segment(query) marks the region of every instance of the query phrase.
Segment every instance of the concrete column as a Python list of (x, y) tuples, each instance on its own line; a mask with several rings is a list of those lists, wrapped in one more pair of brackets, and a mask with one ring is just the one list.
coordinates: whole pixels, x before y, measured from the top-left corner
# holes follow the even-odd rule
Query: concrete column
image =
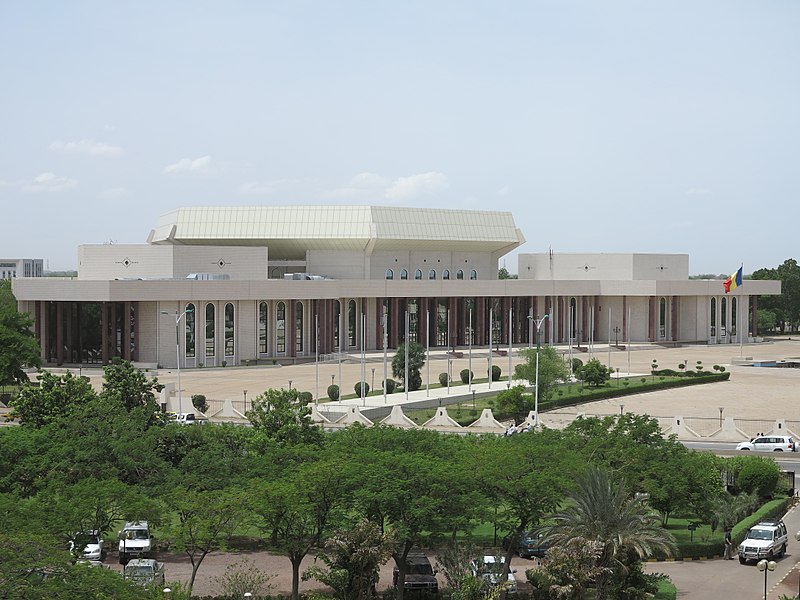
[(109, 364), (109, 336), (108, 309), (107, 302), (102, 302), (100, 306), (101, 314), (101, 356), (102, 364), (105, 365)]
[(64, 302), (56, 302), (56, 362), (59, 366), (63, 364), (64, 360)]
[(650, 296), (648, 304), (648, 308), (649, 316), (648, 333), (649, 341), (653, 343), (656, 339), (657, 301), (656, 296)]
[(671, 340), (676, 342), (679, 338), (679, 330), (680, 332), (679, 323), (680, 311), (679, 309), (680, 305), (677, 296), (671, 296)]
[[(132, 310), (133, 346), (131, 355), (132, 361), (140, 361), (140, 355), (139, 350), (140, 346), (140, 327), (139, 329), (140, 316), (139, 312), (140, 306), (138, 302), (131, 302)], [(204, 311), (202, 314), (203, 320), (200, 319), (200, 315), (197, 316), (195, 321), (196, 331), (195, 338), (196, 352), (196, 356), (201, 357), (205, 351), (205, 339), (204, 316)], [(202, 337), (197, 334), (198, 331), (202, 332)], [(201, 321), (203, 324), (202, 330), (200, 325)], [(202, 339), (202, 345), (200, 342)]]
[(122, 355), (125, 360), (131, 360), (131, 343), (130, 345), (131, 337), (131, 301), (127, 301), (122, 305), (124, 306), (122, 318)]
[(400, 312), (401, 312), (399, 298), (391, 298), (390, 305), (390, 313), (389, 315), (391, 322), (389, 346), (392, 348), (399, 348), (399, 330), (401, 317)]
[[(758, 302), (758, 296), (748, 296), (750, 303), (750, 309), (751, 331), (752, 336), (754, 337), (758, 336), (758, 322), (757, 318)], [(747, 329), (747, 326), (744, 327)]]
[(486, 334), (486, 305), (487, 299), (484, 297), (478, 297), (476, 303), (476, 309), (474, 317), (475, 333), (475, 345), (479, 346), (483, 346), (487, 344), (488, 338)]
[(626, 343), (630, 343), (630, 341), (627, 337), (628, 333), (628, 317), (627, 296), (623, 296), (623, 309), (622, 328), (623, 330), (622, 335), (622, 339), (626, 341)]

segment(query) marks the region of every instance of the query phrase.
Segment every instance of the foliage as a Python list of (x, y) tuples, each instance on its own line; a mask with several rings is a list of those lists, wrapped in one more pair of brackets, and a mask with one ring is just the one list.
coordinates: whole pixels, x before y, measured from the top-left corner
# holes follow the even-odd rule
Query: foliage
[(338, 401), (340, 394), (339, 386), (335, 384), (332, 384), (327, 387), (327, 394), (328, 398), (332, 401)]
[(576, 538), (567, 542), (565, 546), (550, 548), (539, 569), (530, 569), (526, 571), (526, 576), (533, 589), (533, 600), (582, 600), (589, 586), (602, 572), (604, 568), (598, 566), (602, 550), (601, 544), (597, 542), (587, 543), (583, 540)]
[(468, 369), (462, 369), (459, 374), (461, 382), (464, 384), (469, 384), (472, 379), (473, 381), (474, 377), (473, 372)]
[(514, 279), (518, 279), (518, 274), (510, 274), (506, 267), (501, 267), (498, 271), (498, 280)]
[(497, 365), (493, 364), (491, 368), (491, 380), (494, 381), (499, 381), (502, 373), (501, 368)]
[(531, 395), (526, 395), (524, 386), (518, 385), (506, 390), (499, 392), (495, 401), (495, 406), (499, 413), (504, 414), (513, 414), (520, 415), (525, 414), (534, 409), (533, 404), (533, 399)]
[(311, 420), (311, 408), (301, 405), (297, 400), (298, 395), (297, 390), (271, 389), (267, 390), (253, 400), (252, 407), (246, 414), (255, 431), (255, 440), (257, 444), (273, 443), (279, 445), (321, 445), (323, 434), (322, 429)]
[(13, 417), (19, 419), (23, 425), (38, 428), (50, 423), (61, 420), (71, 412), (74, 407), (95, 400), (97, 396), (88, 379), (75, 376), (69, 372), (62, 376), (55, 375), (45, 370), (40, 377), (38, 386), (27, 385), (21, 389), (17, 397), (12, 403)]
[(761, 497), (769, 497), (774, 494), (781, 479), (781, 471), (779, 466), (773, 459), (762, 457), (745, 457), (749, 458), (740, 468), (736, 476), (736, 485), (738, 489), (746, 493), (751, 493), (756, 494)]
[(193, 407), (201, 413), (205, 413), (209, 410), (209, 406), (205, 395), (200, 394), (196, 394), (191, 396), (191, 400)]
[(395, 380), (391, 379), (386, 379), (383, 384), (385, 388), (387, 394), (392, 394), (395, 390), (397, 386), (397, 382)]
[(577, 373), (581, 368), (583, 365), (583, 361), (579, 358), (575, 357), (571, 359), (571, 365), (572, 371), (573, 373)]
[(409, 391), (419, 390), (422, 381), (420, 372), (425, 363), (425, 348), (420, 344), (412, 342), (408, 346), (408, 365), (409, 381), (405, 382), (405, 362), (406, 344), (401, 344), (392, 360), (392, 375), (402, 380)]
[[(552, 346), (546, 345), (538, 348), (538, 374), (539, 396), (540, 400), (547, 400), (551, 395), (553, 390), (558, 382), (565, 381), (570, 375), (566, 364)], [(536, 373), (537, 349), (524, 349), (520, 353), (526, 361), (515, 366), (514, 378), (529, 381), (530, 385), (535, 385), (537, 380)]]
[(3, 279), (0, 283), (0, 385), (8, 385), (21, 384), (28, 381), (28, 376), (24, 368), (31, 367), (37, 368), (41, 366), (40, 347), (32, 331), (33, 319), (26, 313), (19, 313), (17, 309), (17, 303), (11, 291), (11, 282)]
[(121, 403), (129, 412), (139, 407), (152, 414), (159, 410), (153, 393), (162, 389), (156, 378), (149, 380), (141, 370), (137, 368), (130, 362), (117, 357), (113, 359), (112, 363), (104, 367), (104, 379), (102, 391), (100, 397), (105, 401)]
[(303, 574), (303, 580), (313, 578), (332, 588), (338, 600), (365, 600), (373, 595), (373, 591), (378, 581), (378, 573), (380, 566), (390, 558), (393, 541), (390, 537), (383, 533), (378, 525), (363, 519), (350, 528), (339, 530), (326, 541), (324, 549), (317, 557), (327, 565), (327, 569), (312, 567)]
[(578, 378), (590, 386), (598, 387), (606, 383), (610, 377), (611, 369), (602, 364), (597, 358), (592, 358), (583, 366), (577, 372)]
[(273, 586), (268, 582), (275, 577), (258, 568), (251, 560), (244, 559), (227, 566), (223, 574), (215, 576), (212, 580), (219, 594), (236, 598), (242, 598), (248, 592), (257, 597), (269, 594)]
[(443, 372), (438, 375), (438, 379), (440, 386), (445, 387), (447, 387), (449, 382), (449, 378), (448, 373), (444, 372)]
[(766, 311), (772, 314), (770, 321), (774, 321), (782, 332), (795, 331), (800, 321), (800, 266), (795, 259), (787, 259), (775, 269), (763, 268), (752, 272), (751, 278), (757, 280), (781, 280), (781, 294), (773, 296), (759, 296), (758, 300), (759, 312)]
[(361, 398), (362, 392), (362, 387), (363, 385), (364, 395), (368, 395), (370, 388), (369, 383), (361, 381), (356, 383), (354, 386), (354, 391), (357, 396)]
[(306, 405), (310, 404), (313, 400), (313, 394), (309, 391), (300, 391), (297, 396), (298, 402), (302, 405)]

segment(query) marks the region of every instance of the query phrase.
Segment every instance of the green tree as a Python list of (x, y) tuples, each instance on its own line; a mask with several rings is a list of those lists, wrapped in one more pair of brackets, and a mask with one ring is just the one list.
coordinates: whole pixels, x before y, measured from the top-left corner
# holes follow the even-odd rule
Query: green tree
[(592, 387), (598, 387), (605, 384), (610, 377), (611, 370), (603, 364), (596, 358), (592, 358), (577, 371), (577, 378)]
[(534, 409), (531, 394), (525, 394), (525, 390), (524, 386), (518, 385), (506, 390), (499, 392), (495, 400), (495, 408), (502, 414), (514, 414), (518, 416), (526, 415), (530, 411)]
[(299, 402), (297, 390), (269, 389), (252, 401), (252, 409), (245, 414), (254, 428), (254, 443), (262, 445), (276, 444), (280, 446), (291, 445), (322, 445), (323, 433), (321, 428), (311, 420), (312, 408)]
[[(545, 345), (540, 347), (538, 351), (539, 357), (538, 379), (539, 387), (539, 399), (546, 399), (550, 397), (557, 383), (566, 380), (569, 376), (569, 370), (567, 365), (552, 346)], [(533, 386), (536, 382), (536, 349), (524, 349), (520, 353), (524, 358), (524, 362), (515, 366), (514, 379), (527, 380)]]
[(518, 279), (518, 274), (510, 274), (506, 267), (501, 267), (498, 271), (498, 279), (501, 280), (514, 279)]
[(615, 484), (605, 469), (590, 467), (587, 473), (579, 479), (577, 489), (569, 495), (569, 502), (561, 512), (549, 516), (551, 523), (542, 528), (550, 545), (564, 547), (578, 540), (584, 543), (596, 544), (601, 551), (596, 565), (600, 570), (595, 579), (597, 600), (606, 600), (609, 596), (609, 584), (612, 573), (627, 566), (623, 560), (630, 552), (640, 560), (658, 553), (669, 555), (675, 552), (674, 540), (670, 534), (658, 525), (659, 517), (640, 501), (628, 497), (623, 480)]
[(788, 259), (775, 269), (765, 268), (754, 271), (750, 278), (757, 280), (781, 280), (781, 294), (776, 296), (760, 296), (758, 300), (759, 309), (772, 313), (782, 332), (795, 331), (800, 320), (800, 266), (795, 259)]
[(303, 574), (303, 580), (313, 578), (332, 588), (338, 600), (365, 600), (372, 597), (378, 578), (379, 569), (391, 556), (391, 549), (394, 542), (377, 524), (362, 519), (351, 528), (339, 530), (325, 542), (324, 548), (317, 558), (322, 560), (328, 568), (312, 567)]
[(129, 361), (115, 357), (111, 363), (103, 368), (104, 378), (102, 391), (100, 395), (103, 400), (121, 403), (129, 411), (139, 408), (143, 408), (151, 414), (159, 410), (155, 398), (155, 393), (162, 388), (156, 378), (149, 380), (141, 370), (137, 368)]
[(597, 542), (587, 543), (583, 540), (576, 538), (567, 542), (563, 547), (553, 547), (549, 549), (541, 564), (540, 568), (526, 570), (526, 576), (533, 589), (533, 600), (583, 600), (589, 585), (603, 570), (598, 564), (602, 549)]
[(746, 493), (753, 493), (763, 498), (774, 494), (781, 479), (781, 471), (779, 466), (775, 461), (770, 458), (758, 457), (747, 457), (749, 460), (744, 461), (736, 476), (736, 486), (742, 491)]
[(62, 376), (55, 375), (45, 370), (40, 377), (38, 386), (29, 385), (22, 388), (12, 403), (12, 416), (20, 421), (23, 425), (37, 428), (66, 417), (74, 407), (97, 399), (97, 395), (89, 382), (88, 378), (77, 377), (69, 372)]
[(0, 281), (0, 385), (14, 385), (28, 382), (28, 376), (24, 369), (30, 367), (39, 368), (41, 364), (40, 349), (32, 330), (33, 321), (30, 316), (19, 312), (17, 308), (17, 303), (11, 291), (10, 281)]
[(406, 354), (405, 344), (401, 344), (392, 360), (392, 375), (404, 381), (404, 387), (407, 386), (408, 390), (413, 391), (419, 389), (422, 381), (420, 372), (425, 363), (425, 350), (423, 346), (417, 343), (411, 342), (408, 347), (409, 361), (408, 369), (409, 375), (409, 381), (405, 383), (405, 352)]

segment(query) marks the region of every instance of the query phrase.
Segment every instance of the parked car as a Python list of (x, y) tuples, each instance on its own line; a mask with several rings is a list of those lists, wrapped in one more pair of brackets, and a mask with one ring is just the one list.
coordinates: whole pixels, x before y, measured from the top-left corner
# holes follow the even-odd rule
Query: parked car
[(743, 564), (750, 560), (756, 561), (762, 559), (771, 560), (775, 557), (782, 557), (786, 551), (788, 539), (787, 529), (783, 521), (779, 519), (767, 519), (759, 522), (749, 530), (746, 537), (738, 547), (739, 562)]
[[(501, 556), (486, 555), (471, 562), (471, 570), (474, 577), (481, 578), (487, 582), (491, 587), (496, 587), (501, 580), (501, 576), (505, 565), (505, 557)], [(516, 569), (511, 568), (508, 572), (506, 592), (510, 594), (516, 594), (518, 589), (516, 577), (515, 578)]]
[(143, 586), (155, 586), (162, 588), (165, 582), (165, 575), (164, 564), (152, 559), (132, 559), (124, 566), (123, 577)]
[(736, 446), (736, 450), (747, 451), (780, 452), (794, 452), (798, 451), (797, 444), (791, 436), (759, 436), (748, 442), (741, 442)]
[[(438, 594), (438, 581), (436, 577), (436, 573), (426, 555), (422, 553), (411, 553), (407, 556), (406, 563), (406, 570), (404, 584), (404, 588), (405, 592), (414, 592)], [(393, 573), (393, 586), (397, 587), (399, 583), (399, 569), (395, 567)]]
[(134, 522), (127, 522), (124, 527), (119, 533), (119, 563), (124, 565), (132, 558), (149, 558), (153, 550), (153, 540), (154, 536), (150, 533), (148, 521), (136, 521)]
[(69, 543), (69, 549), (76, 559), (83, 561), (105, 561), (106, 553), (104, 546), (104, 542), (98, 531), (94, 530), (95, 531), (77, 532)]
[[(548, 544), (544, 539), (543, 534), (531, 531), (525, 531), (520, 535), (515, 548), (515, 552), (522, 558), (543, 558), (546, 554), (548, 548)], [(503, 548), (508, 551), (514, 538), (514, 534), (505, 537), (502, 542)]]

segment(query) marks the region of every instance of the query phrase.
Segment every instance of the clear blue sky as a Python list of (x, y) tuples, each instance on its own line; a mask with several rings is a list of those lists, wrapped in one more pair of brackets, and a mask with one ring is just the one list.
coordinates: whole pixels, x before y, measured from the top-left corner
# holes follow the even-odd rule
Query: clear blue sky
[(372, 204), (510, 210), (527, 239), (522, 252), (689, 252), (691, 273), (732, 272), (743, 262), (747, 272), (794, 257), (800, 169), (800, 1), (533, 0), (522, 2), (405, 1), (163, 2), (35, 2), (8, 0), (0, 3), (0, 197), (2, 220), (1, 257), (46, 257), (51, 269), (75, 268), (80, 243), (142, 243), (160, 214), (182, 205)]

